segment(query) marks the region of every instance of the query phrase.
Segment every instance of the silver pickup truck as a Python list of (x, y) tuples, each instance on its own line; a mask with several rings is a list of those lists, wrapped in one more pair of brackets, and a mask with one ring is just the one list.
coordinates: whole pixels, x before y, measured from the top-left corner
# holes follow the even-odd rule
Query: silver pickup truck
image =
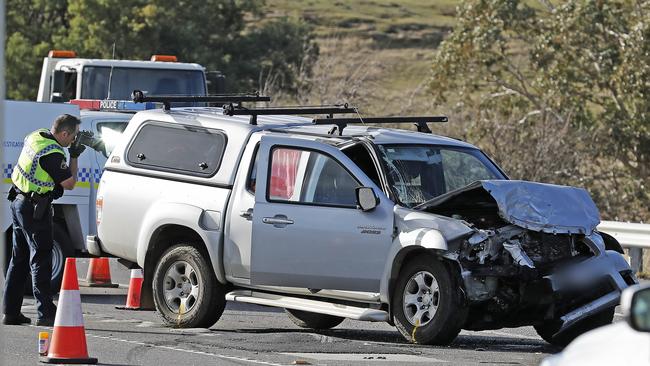
[(297, 326), (319, 329), (335, 327), (345, 318), (393, 323), (408, 341), (424, 344), (448, 344), (462, 329), (479, 330), (533, 325), (542, 338), (554, 344), (565, 344), (585, 331), (611, 322), (623, 289), (637, 282), (616, 239), (595, 230), (600, 218), (596, 206), (584, 189), (512, 180), (482, 151), (468, 143), (423, 132), (351, 125), (357, 118), (312, 119), (293, 115), (301, 111), (269, 108), (245, 109), (240, 104), (226, 108), (194, 107), (137, 112), (106, 164), (97, 195), (98, 236), (87, 237), (89, 251), (96, 255), (111, 255), (144, 269), (143, 299), (150, 298), (165, 323), (177, 327), (211, 327), (221, 316), (227, 300), (284, 308)]

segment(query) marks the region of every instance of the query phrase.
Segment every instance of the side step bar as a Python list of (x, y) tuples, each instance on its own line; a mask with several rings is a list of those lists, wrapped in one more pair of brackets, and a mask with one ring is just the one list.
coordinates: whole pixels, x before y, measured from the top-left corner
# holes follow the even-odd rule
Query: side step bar
[(240, 302), (305, 311), (336, 316), (358, 320), (380, 322), (388, 321), (388, 313), (382, 310), (342, 305), (330, 303), (322, 301), (299, 298), (261, 292), (246, 290), (236, 290), (226, 294), (226, 300)]

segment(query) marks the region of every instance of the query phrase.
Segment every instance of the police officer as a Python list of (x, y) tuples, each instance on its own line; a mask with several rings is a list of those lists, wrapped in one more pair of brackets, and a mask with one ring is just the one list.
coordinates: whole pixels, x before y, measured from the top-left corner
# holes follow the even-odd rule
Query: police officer
[[(63, 189), (70, 190), (75, 187), (77, 172), (77, 158), (85, 148), (82, 144), (73, 144), (79, 130), (80, 119), (64, 113), (55, 120), (50, 130), (38, 129), (26, 137), (21, 154), (12, 174), (13, 186), (8, 197), (11, 203), (13, 226), (13, 252), (6, 276), (4, 295), (2, 323), (12, 325), (27, 324), (32, 321), (21, 313), (21, 309), (26, 279), (31, 267), (31, 274), (33, 293), (36, 300), (38, 316), (36, 325), (53, 326), (56, 311), (50, 287), (51, 277), (53, 234), (51, 202), (63, 195)], [(66, 163), (64, 147), (69, 147), (70, 163)]]

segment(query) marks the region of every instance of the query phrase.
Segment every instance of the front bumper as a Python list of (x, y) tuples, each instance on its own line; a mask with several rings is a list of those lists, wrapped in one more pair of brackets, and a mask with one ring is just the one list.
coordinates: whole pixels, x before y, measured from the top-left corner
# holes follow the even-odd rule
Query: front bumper
[[(585, 298), (581, 304), (568, 310), (561, 314), (557, 314), (562, 321), (562, 325), (556, 335), (565, 331), (581, 320), (618, 305), (621, 293), (624, 289), (638, 282), (629, 265), (620, 253), (608, 249), (608, 251), (602, 251), (599, 255), (561, 269), (550, 275), (545, 276), (555, 294), (570, 293), (591, 292), (591, 298)], [(603, 289), (603, 292), (593, 292), (595, 288)]]

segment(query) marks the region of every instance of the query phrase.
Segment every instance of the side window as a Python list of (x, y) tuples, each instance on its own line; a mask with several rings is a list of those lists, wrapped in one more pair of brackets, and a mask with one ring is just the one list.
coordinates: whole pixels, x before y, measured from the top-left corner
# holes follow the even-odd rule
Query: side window
[(66, 72), (65, 74), (63, 94), (63, 100), (60, 102), (66, 102), (72, 99), (76, 99), (77, 74), (73, 72), (70, 73)]
[(311, 151), (288, 148), (275, 148), (272, 153), (269, 182), (267, 196), (270, 200), (321, 205), (327, 205), (351, 207), (356, 207), (355, 188), (360, 185), (342, 165), (327, 155)]
[(163, 124), (146, 124), (139, 131), (128, 150), (127, 155), (128, 162), (137, 167), (191, 175), (209, 177), (216, 173), (221, 163), (226, 143), (226, 137), (222, 132), (195, 126)]
[(106, 121), (97, 123), (96, 127), (95, 136), (103, 141), (105, 146), (106, 154), (109, 155), (112, 151), (121, 137), (123, 132), (127, 126), (128, 122), (124, 121)]
[(369, 153), (366, 149), (360, 142), (356, 144), (341, 151), (356, 164), (377, 186), (381, 187), (381, 184), (378, 171), (373, 162), (371, 157)]
[[(299, 150), (284, 148), (275, 148), (272, 154), (271, 173), (268, 192), (269, 198), (275, 200), (298, 201), (299, 194), (296, 194), (296, 189), (295, 185), (298, 172), (299, 165), (303, 151)], [(310, 154), (305, 151), (304, 154)], [(304, 167), (303, 169), (303, 177), (304, 175)]]

